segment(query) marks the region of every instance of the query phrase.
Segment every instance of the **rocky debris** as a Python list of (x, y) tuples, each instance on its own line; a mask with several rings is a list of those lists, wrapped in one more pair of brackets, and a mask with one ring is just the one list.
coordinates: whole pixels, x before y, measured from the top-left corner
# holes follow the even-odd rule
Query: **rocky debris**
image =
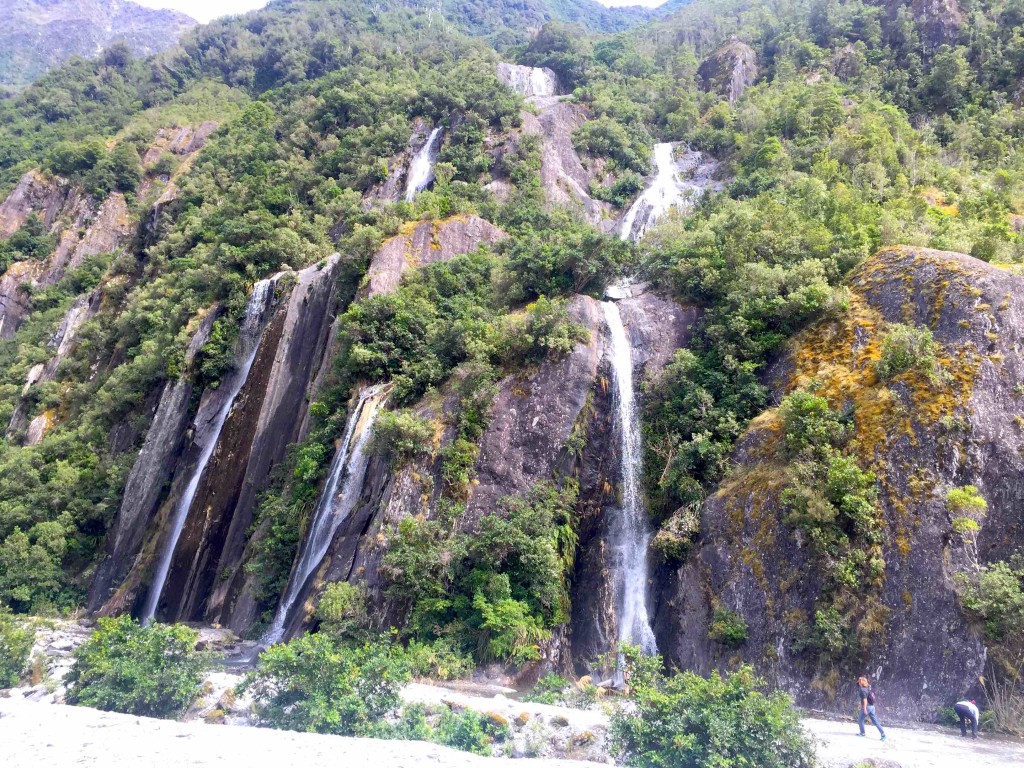
[(555, 72), (548, 68), (538, 68), (506, 63), (499, 63), (496, 68), (498, 79), (518, 93), (526, 97), (551, 97), (560, 94), (561, 87)]
[(702, 62), (698, 69), (698, 75), (701, 79), (701, 86), (705, 91), (714, 92), (728, 99), (730, 104), (737, 100), (757, 78), (758, 72), (755, 51), (749, 45), (733, 36)]
[(446, 220), (412, 222), (404, 227), (402, 233), (386, 241), (374, 255), (368, 268), (361, 294), (367, 298), (392, 292), (397, 289), (403, 273), (408, 269), (421, 267), (434, 263), (446, 261), (474, 250), (479, 246), (497, 243), (507, 237), (503, 231), (478, 216), (455, 216)]
[(591, 197), (589, 191), (591, 176), (584, 167), (573, 145), (572, 134), (588, 118), (583, 106), (552, 98), (534, 100), (540, 111), (539, 116), (527, 111), (522, 113), (522, 132), (540, 136), (542, 143), (541, 172), (541, 182), (548, 203), (558, 206), (580, 207), (587, 221), (605, 231), (611, 231), (614, 225), (610, 218), (610, 206)]
[(11, 691), (12, 696), (30, 701), (63, 704), (66, 690), (64, 681), (73, 664), (73, 653), (92, 633), (87, 623), (58, 619), (39, 619), (35, 622), (35, 639), (30, 653), (28, 678), (22, 686)]
[[(929, 718), (937, 708), (972, 689), (982, 671), (986, 649), (959, 609), (954, 574), (966, 567), (964, 547), (953, 536), (944, 496), (953, 486), (976, 485), (990, 506), (977, 542), (980, 562), (1008, 558), (1024, 530), (1018, 510), (1024, 507), (1024, 437), (1016, 425), (1024, 416), (1017, 389), (1024, 376), (1019, 350), (1024, 342), (1024, 279), (962, 254), (898, 246), (874, 255), (851, 279), (850, 309), (845, 315), (820, 322), (800, 335), (769, 374), (777, 401), (793, 388), (817, 381), (817, 392), (854, 415), (854, 451), (860, 465), (876, 473), (884, 522), (885, 579), (876, 607), (864, 617), (862, 631), (885, 632), (871, 643), (871, 669), (888, 713), (906, 719)], [(700, 538), (686, 565), (659, 587), (663, 607), (656, 630), (668, 657), (682, 666), (706, 671), (738, 657), (760, 666), (775, 684), (793, 693), (802, 705), (844, 710), (854, 695), (852, 679), (818, 678), (791, 648), (795, 636), (814, 613), (820, 589), (812, 556), (795, 529), (786, 523), (787, 512), (779, 497), (787, 482), (775, 459), (780, 426), (773, 411), (756, 419), (734, 452), (735, 469), (703, 506)], [(944, 373), (937, 379), (913, 370), (884, 383), (873, 372), (887, 328), (893, 322), (930, 327), (939, 346), (937, 357)], [(733, 654), (707, 638), (711, 598), (744, 617), (749, 639)]]
[(598, 708), (583, 710), (519, 701), (500, 693), (490, 697), (474, 695), (428, 684), (416, 683), (407, 686), (402, 692), (402, 699), (408, 704), (415, 703), (427, 705), (430, 709), (447, 708), (458, 713), (469, 708), (509, 728), (510, 737), (505, 744), (500, 746), (500, 756), (516, 758), (550, 758), (612, 763), (608, 735), (608, 715)]

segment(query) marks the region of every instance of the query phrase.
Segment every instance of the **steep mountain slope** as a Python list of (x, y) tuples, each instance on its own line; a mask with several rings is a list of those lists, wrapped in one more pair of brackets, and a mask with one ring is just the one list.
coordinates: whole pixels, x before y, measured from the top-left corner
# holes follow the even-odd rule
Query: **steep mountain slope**
[(173, 46), (181, 35), (196, 24), (195, 20), (176, 11), (145, 8), (137, 4), (121, 0), (10, 0), (4, 8), (4, 23), (0, 32), (0, 91), (22, 87), (73, 56), (93, 57), (116, 41), (124, 41), (136, 56), (149, 55)]
[[(145, 61), (126, 56), (68, 63), (0, 105), (0, 420), (0, 601), (19, 612), (78, 608), (170, 621), (217, 622), (271, 643), (316, 627), (326, 586), (340, 583), (354, 635), (396, 627), (398, 640), (519, 667), (526, 678), (550, 669), (611, 674), (597, 659), (628, 640), (702, 672), (747, 660), (806, 703), (841, 708), (858, 673), (881, 674), (888, 705), (909, 716), (929, 716), (986, 674), (1012, 683), (1024, 616), (996, 614), (991, 589), (1021, 594), (1019, 300), (1024, 221), (1024, 118), (1014, 96), (1024, 58), (985, 56), (985, 48), (1013, 51), (1024, 25), (1009, 4), (975, 9), (970, 29), (955, 6), (703, 2), (612, 37), (546, 21), (547, 6), (489, 4), (467, 17), (464, 5), (293, 1), (193, 30), (180, 46)], [(671, 202), (634, 209), (644, 226), (623, 223), (644, 192)]]

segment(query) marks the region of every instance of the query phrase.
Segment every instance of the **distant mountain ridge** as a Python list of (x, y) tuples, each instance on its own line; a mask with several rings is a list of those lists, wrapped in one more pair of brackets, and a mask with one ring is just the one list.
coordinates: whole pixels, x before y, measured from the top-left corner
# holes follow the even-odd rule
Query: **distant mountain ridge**
[(176, 11), (150, 9), (125, 0), (6, 0), (4, 21), (0, 28), (0, 90), (15, 90), (75, 55), (93, 56), (118, 39), (126, 41), (136, 55), (152, 54), (175, 44), (182, 33), (198, 23), (190, 17)]

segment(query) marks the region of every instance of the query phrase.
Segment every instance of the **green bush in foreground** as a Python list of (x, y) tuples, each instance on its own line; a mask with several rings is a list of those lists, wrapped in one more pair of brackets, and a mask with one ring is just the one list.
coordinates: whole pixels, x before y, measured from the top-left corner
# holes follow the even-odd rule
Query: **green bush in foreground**
[(182, 713), (198, 694), (207, 662), (206, 655), (194, 650), (199, 633), (184, 626), (155, 624), (143, 627), (128, 615), (116, 618), (100, 619), (98, 630), (75, 651), (75, 662), (68, 675), (68, 703), (136, 715), (166, 718), (174, 718)]
[(33, 641), (33, 633), (28, 629), (24, 627), (12, 616), (7, 608), (0, 604), (0, 689), (17, 686), (26, 665)]
[(239, 689), (252, 694), (257, 715), (261, 724), (280, 729), (354, 736), (386, 735), (383, 717), (399, 708), (399, 691), (410, 676), (402, 651), (386, 638), (356, 646), (345, 645), (324, 633), (304, 635), (286, 644), (275, 645), (261, 654), (257, 668), (246, 677)]
[(615, 712), (611, 722), (613, 748), (630, 766), (657, 766), (661, 768), (689, 768), (693, 766), (756, 766), (760, 768), (808, 768), (815, 765), (815, 753), (812, 741), (802, 728), (791, 698), (783, 692), (763, 693), (765, 682), (757, 677), (751, 667), (745, 666), (724, 676), (716, 672), (706, 679), (688, 671), (665, 676), (659, 670), (660, 664), (651, 664), (634, 650), (626, 648), (627, 674), (635, 706)]

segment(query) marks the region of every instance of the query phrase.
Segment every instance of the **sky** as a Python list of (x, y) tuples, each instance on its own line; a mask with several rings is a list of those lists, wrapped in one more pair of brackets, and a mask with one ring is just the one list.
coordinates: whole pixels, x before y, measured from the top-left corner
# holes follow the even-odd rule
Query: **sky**
[(230, 14), (239, 14), (266, 5), (267, 0), (132, 0), (138, 4), (152, 8), (168, 8), (180, 11), (202, 22), (207, 22), (217, 17)]

